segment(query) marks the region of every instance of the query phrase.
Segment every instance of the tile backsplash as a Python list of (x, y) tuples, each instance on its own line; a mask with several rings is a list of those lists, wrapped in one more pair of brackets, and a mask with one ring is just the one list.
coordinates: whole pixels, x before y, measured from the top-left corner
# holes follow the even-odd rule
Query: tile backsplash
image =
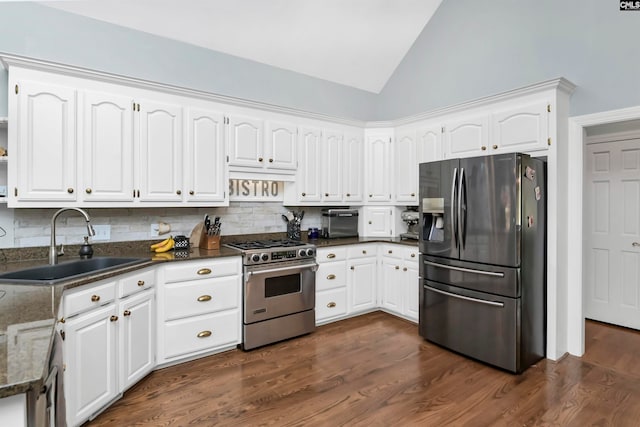
[[(150, 230), (151, 224), (162, 222), (170, 224), (172, 235), (190, 235), (193, 229), (203, 218), (204, 214), (220, 217), (222, 224), (221, 235), (228, 235), (279, 232), (286, 232), (286, 225), (281, 216), (289, 210), (279, 202), (231, 202), (229, 207), (203, 208), (130, 208), (116, 209), (90, 208), (86, 209), (90, 216), (92, 225), (110, 225), (110, 242), (118, 242), (151, 239)], [(56, 209), (14, 209), (14, 247), (48, 246), (50, 242), (50, 220)], [(85, 220), (75, 212), (65, 212), (59, 216), (56, 222), (57, 244), (80, 244), (86, 234)], [(320, 207), (296, 207), (295, 211), (304, 210), (305, 214), (302, 224), (302, 230), (312, 227), (319, 227), (321, 222)]]

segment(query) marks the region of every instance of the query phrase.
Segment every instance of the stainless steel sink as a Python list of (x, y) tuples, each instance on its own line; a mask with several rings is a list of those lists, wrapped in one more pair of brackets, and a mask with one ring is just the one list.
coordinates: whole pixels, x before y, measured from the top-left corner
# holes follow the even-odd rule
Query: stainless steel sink
[(0, 274), (0, 284), (37, 284), (50, 285), (81, 278), (85, 276), (106, 272), (120, 268), (131, 266), (149, 261), (145, 258), (107, 257), (98, 257), (90, 259), (73, 261), (54, 265), (49, 265), (21, 270), (3, 274)]

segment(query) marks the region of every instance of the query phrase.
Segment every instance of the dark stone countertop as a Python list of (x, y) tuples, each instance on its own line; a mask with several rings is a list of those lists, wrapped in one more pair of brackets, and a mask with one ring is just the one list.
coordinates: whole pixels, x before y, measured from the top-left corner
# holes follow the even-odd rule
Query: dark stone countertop
[[(49, 355), (58, 311), (64, 290), (85, 285), (122, 274), (162, 263), (216, 258), (241, 255), (239, 251), (222, 246), (217, 250), (205, 250), (193, 247), (189, 251), (169, 252), (157, 257), (149, 249), (149, 245), (156, 241), (138, 241), (94, 244), (94, 257), (107, 256), (134, 257), (146, 259), (143, 263), (71, 280), (55, 285), (21, 285), (0, 283), (0, 398), (39, 389), (47, 375)], [(0, 249), (0, 273), (15, 271), (47, 264), (47, 248)], [(355, 238), (321, 239), (307, 240), (318, 247), (326, 247), (364, 243), (394, 243), (412, 246), (417, 246), (418, 242), (396, 238)], [(223, 236), (223, 243), (244, 240), (254, 240), (285, 237), (284, 233), (275, 233), (262, 235)], [(80, 246), (70, 246), (65, 248), (66, 252), (76, 254)], [(60, 262), (77, 260), (79, 257), (65, 257)]]

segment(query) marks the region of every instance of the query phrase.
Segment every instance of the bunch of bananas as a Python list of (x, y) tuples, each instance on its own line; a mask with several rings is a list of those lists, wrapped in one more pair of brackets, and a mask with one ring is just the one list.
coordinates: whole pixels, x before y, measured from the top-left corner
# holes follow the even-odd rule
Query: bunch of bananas
[(172, 236), (170, 236), (170, 237), (160, 242), (151, 245), (150, 248), (151, 251), (157, 253), (162, 253), (167, 252), (172, 249), (174, 248), (175, 242)]

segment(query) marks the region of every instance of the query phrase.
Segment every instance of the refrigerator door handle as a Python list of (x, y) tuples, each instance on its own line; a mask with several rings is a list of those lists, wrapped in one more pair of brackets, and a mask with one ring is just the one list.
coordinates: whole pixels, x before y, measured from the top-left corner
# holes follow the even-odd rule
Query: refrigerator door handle
[(454, 247), (457, 248), (458, 246), (458, 223), (456, 219), (456, 212), (455, 205), (456, 207), (457, 179), (458, 178), (457, 173), (458, 169), (454, 168), (452, 183), (451, 194), (451, 221), (453, 236), (454, 243)]
[[(458, 197), (457, 214), (458, 224), (459, 244), (461, 249), (464, 249), (465, 244), (466, 232), (465, 228), (466, 228), (465, 220), (466, 214), (466, 183), (464, 175), (464, 168), (460, 168), (460, 173), (458, 189)], [(462, 196), (464, 191), (464, 197)]]
[(459, 267), (446, 265), (424, 260), (424, 264), (436, 267), (452, 270), (469, 273), (471, 273), (496, 277), (504, 278), (504, 273), (498, 272), (493, 272), (474, 269)]
[(483, 300), (481, 299), (469, 297), (445, 291), (440, 290), (429, 286), (424, 284), (424, 288), (430, 291), (441, 294), (447, 296), (455, 298), (469, 301), (488, 305), (498, 307), (504, 307), (504, 303), (500, 302)]

